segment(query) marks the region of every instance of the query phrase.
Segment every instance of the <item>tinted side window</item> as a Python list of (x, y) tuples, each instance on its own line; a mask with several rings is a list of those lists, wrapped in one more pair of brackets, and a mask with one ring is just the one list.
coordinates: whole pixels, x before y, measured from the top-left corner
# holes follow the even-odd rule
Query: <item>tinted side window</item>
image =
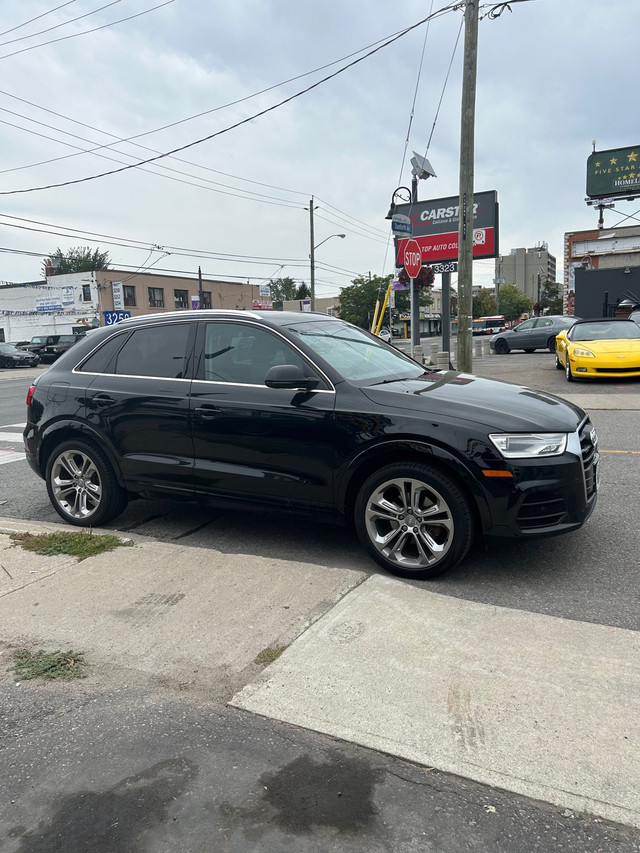
[(97, 373), (105, 373), (114, 372), (108, 369), (114, 358), (126, 339), (126, 334), (119, 334), (110, 338), (95, 352), (83, 363), (79, 369), (84, 372)]
[(186, 353), (189, 330), (188, 324), (172, 324), (135, 330), (117, 355), (111, 372), (119, 374), (171, 378), (181, 378), (185, 375)]
[(279, 364), (293, 364), (299, 367), (307, 376), (310, 371), (306, 363), (288, 343), (273, 333), (250, 325), (220, 322), (207, 324), (205, 338), (203, 379), (213, 381), (220, 381), (244, 384), (263, 384), (266, 374), (270, 367)]

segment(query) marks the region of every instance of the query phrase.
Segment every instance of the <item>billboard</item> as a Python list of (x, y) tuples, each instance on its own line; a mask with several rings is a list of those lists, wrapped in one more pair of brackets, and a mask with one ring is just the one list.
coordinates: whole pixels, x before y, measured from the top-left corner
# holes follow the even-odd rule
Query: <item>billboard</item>
[[(413, 240), (419, 244), (424, 264), (458, 261), (459, 196), (445, 198), (397, 205), (395, 211), (409, 217), (413, 227)], [(468, 227), (472, 229), (473, 241), (473, 259), (494, 258), (499, 255), (498, 234), (498, 210), (497, 191), (474, 193), (473, 211), (469, 210), (467, 214)], [(396, 239), (396, 266), (402, 266), (407, 239)]]
[(591, 199), (617, 198), (634, 197), (640, 195), (640, 146), (593, 152), (588, 158), (587, 166), (586, 195)]

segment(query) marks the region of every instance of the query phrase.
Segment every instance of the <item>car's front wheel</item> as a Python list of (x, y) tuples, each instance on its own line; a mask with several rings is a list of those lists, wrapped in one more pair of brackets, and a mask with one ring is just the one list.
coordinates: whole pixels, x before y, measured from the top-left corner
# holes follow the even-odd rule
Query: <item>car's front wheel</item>
[(500, 338), (495, 341), (495, 349), (496, 353), (501, 354), (507, 354), (509, 351), (509, 346), (506, 340), (502, 338)]
[(390, 464), (370, 476), (361, 487), (354, 508), (355, 527), (362, 544), (376, 561), (391, 573), (403, 577), (422, 579), (433, 577), (458, 564), (466, 555), (472, 543), (474, 528), (472, 512), (468, 499), (458, 485), (448, 476), (437, 469), (421, 463)]
[(559, 359), (557, 351), (556, 350), (555, 359), (555, 365), (556, 369), (561, 370), (565, 369)]
[(565, 373), (567, 381), (570, 382), (574, 380), (574, 377), (571, 369), (570, 360), (567, 352), (566, 358)]
[(118, 515), (123, 511), (128, 502), (127, 493), (118, 485), (113, 469), (104, 453), (88, 443), (79, 440), (65, 442), (56, 448), (48, 461), (45, 476), (48, 493), (52, 504), (57, 513), (68, 523), (85, 527), (102, 525)]
[(556, 337), (554, 336), (550, 336), (547, 342), (547, 346), (548, 350), (552, 353), (556, 352)]

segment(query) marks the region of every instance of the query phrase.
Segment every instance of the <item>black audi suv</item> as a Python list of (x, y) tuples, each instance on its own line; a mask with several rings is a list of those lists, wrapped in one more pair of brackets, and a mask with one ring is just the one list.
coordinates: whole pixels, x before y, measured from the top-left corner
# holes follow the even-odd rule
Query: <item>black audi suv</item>
[(460, 373), (426, 368), (377, 337), (343, 321), (315, 313), (201, 310), (176, 312), (133, 318), (89, 333), (64, 354), (29, 388), (25, 445), (29, 464), (45, 481), (52, 505), (65, 522), (86, 527), (103, 525), (122, 513), (131, 497), (173, 497), (230, 508), (306, 513), (351, 523), (368, 553), (391, 573), (426, 579), (458, 564), (481, 537), (531, 538), (576, 530), (587, 520), (596, 503), (599, 459), (596, 433), (584, 411), (574, 404), (539, 390)]

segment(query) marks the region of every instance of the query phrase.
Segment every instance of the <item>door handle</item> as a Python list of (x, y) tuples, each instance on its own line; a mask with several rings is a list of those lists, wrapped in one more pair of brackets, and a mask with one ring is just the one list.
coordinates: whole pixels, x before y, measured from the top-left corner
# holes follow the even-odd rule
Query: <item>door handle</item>
[(115, 400), (111, 397), (104, 393), (100, 393), (92, 397), (90, 403), (98, 407), (104, 408), (115, 404)]
[(211, 404), (204, 404), (195, 408), (194, 412), (199, 415), (203, 418), (214, 418), (219, 412), (219, 408)]

